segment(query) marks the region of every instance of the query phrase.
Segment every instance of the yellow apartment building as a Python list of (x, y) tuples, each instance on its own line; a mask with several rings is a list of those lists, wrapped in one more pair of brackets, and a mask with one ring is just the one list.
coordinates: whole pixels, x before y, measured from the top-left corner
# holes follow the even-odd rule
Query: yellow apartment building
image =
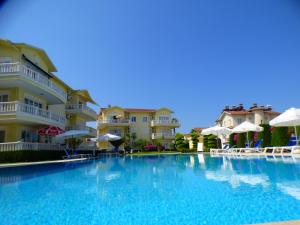
[[(97, 126), (98, 136), (100, 136), (108, 133), (117, 135), (122, 137), (131, 136), (135, 136), (137, 140), (142, 139), (152, 142), (159, 141), (167, 150), (175, 138), (175, 129), (181, 126), (179, 122), (176, 118), (173, 118), (173, 111), (167, 108), (155, 109), (126, 108), (123, 108), (116, 106), (113, 107), (101, 108), (98, 118)], [(110, 150), (114, 147), (107, 141), (102, 141), (98, 143), (98, 147), (102, 150), (106, 149)]]
[(87, 122), (92, 122), (97, 120), (97, 112), (87, 105), (87, 103), (92, 103), (90, 104), (98, 105), (97, 104), (91, 97), (88, 91), (86, 90), (69, 90), (68, 93), (68, 99), (67, 103), (65, 107), (66, 111), (66, 117), (67, 119), (66, 126), (65, 130), (88, 130), (89, 132), (89, 137), (95, 137), (97, 136), (97, 132), (95, 128), (86, 125)]
[(0, 150), (4, 151), (15, 150), (45, 148), (53, 148), (49, 145), (45, 144), (46, 140), (38, 135), (38, 130), (48, 126), (56, 126), (67, 130), (73, 128), (79, 128), (90, 129), (92, 137), (96, 135), (96, 131), (85, 126), (85, 121), (96, 121), (97, 116), (96, 112), (87, 106), (87, 102), (95, 104), (87, 91), (83, 90), (74, 90), (52, 73), (58, 72), (54, 65), (44, 50), (24, 43), (16, 43), (6, 40), (0, 39)]

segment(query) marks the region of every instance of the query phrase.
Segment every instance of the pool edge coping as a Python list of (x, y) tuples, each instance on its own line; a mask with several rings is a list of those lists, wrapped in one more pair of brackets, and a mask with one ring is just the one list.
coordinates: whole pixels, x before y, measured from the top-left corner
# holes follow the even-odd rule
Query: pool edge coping
[(0, 164), (0, 169), (3, 168), (15, 167), (28, 166), (35, 165), (52, 164), (61, 163), (72, 162), (83, 161), (88, 159), (86, 158), (77, 158), (79, 159), (74, 159), (58, 160), (45, 161), (31, 162), (26, 162), (12, 163), (8, 163)]

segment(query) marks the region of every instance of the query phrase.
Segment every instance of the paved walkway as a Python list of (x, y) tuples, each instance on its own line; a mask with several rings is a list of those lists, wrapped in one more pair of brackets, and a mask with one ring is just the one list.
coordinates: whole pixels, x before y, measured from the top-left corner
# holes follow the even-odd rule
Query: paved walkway
[(31, 162), (14, 163), (8, 163), (0, 164), (0, 168), (14, 167), (21, 166), (37, 165), (46, 164), (60, 163), (73, 162), (87, 160), (87, 158), (79, 158), (77, 159), (73, 159), (59, 160), (47, 161)]

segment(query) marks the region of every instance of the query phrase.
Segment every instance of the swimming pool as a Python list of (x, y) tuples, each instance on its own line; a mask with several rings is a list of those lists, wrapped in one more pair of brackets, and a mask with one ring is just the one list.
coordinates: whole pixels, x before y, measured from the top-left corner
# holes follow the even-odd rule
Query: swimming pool
[(233, 158), (223, 157), (211, 157), (207, 155), (170, 155), (166, 156), (147, 156), (103, 157), (97, 160), (88, 162), (29, 166), (25, 167), (0, 169), (0, 224), (6, 225), (19, 224), (57, 224), (61, 225), (68, 224), (82, 225), (87, 224), (188, 224), (246, 224), (296, 219), (300, 219), (300, 159), (288, 157)]

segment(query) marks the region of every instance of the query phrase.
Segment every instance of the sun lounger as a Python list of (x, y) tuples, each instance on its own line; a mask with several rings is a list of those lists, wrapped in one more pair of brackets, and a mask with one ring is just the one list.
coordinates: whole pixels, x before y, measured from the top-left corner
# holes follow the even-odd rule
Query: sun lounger
[(286, 153), (296, 154), (300, 154), (300, 146), (296, 144), (297, 140), (296, 137), (291, 137), (289, 141), (288, 146), (283, 146), (267, 147), (264, 149), (264, 153), (273, 153), (271, 154), (277, 153), (281, 154)]
[(249, 147), (247, 149), (247, 147), (244, 149), (242, 150), (246, 153), (261, 153), (265, 150), (262, 148), (261, 149), (262, 141), (263, 140), (258, 140), (255, 144), (253, 148)]

